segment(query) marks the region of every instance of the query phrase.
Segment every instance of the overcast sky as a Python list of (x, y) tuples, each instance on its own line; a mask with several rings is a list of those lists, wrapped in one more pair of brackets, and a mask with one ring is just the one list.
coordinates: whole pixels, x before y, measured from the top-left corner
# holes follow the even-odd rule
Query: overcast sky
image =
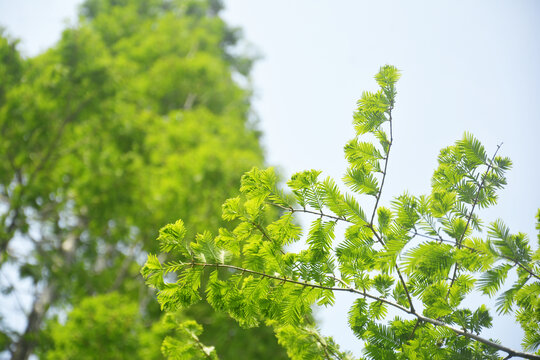
[[(539, 136), (540, 116), (537, 107), (540, 103), (540, 2), (533, 0), (438, 1), (280, 0), (267, 1), (247, 0), (228, 0), (224, 16), (232, 24), (242, 27), (246, 38), (263, 57), (256, 66), (252, 78), (256, 96), (254, 103), (263, 132), (268, 164), (278, 166), (286, 176), (303, 169), (317, 168), (339, 180), (344, 172), (343, 144), (354, 136), (351, 121), (356, 101), (364, 90), (377, 90), (373, 76), (383, 64), (393, 64), (404, 73), (398, 84), (398, 97), (394, 112), (394, 145), (390, 159), (385, 201), (407, 190), (413, 194), (427, 193), (439, 150), (460, 138), (465, 131), (471, 132), (483, 142), (489, 155), (495, 151), (497, 144), (503, 143), (500, 154), (511, 157), (515, 165), (508, 176), (509, 183), (495, 208), (479, 213), (487, 220), (503, 219), (513, 231), (527, 232), (535, 244), (534, 216), (540, 204)], [(35, 55), (56, 42), (65, 23), (76, 19), (77, 0), (0, 0), (0, 22), (11, 35), (22, 39), (20, 49), (28, 56)], [(320, 313), (324, 333), (334, 335), (342, 346), (360, 355), (358, 342), (345, 326), (349, 299), (340, 300), (333, 310)], [(487, 336), (499, 337), (507, 345), (519, 347), (521, 333), (518, 326), (500, 318)]]

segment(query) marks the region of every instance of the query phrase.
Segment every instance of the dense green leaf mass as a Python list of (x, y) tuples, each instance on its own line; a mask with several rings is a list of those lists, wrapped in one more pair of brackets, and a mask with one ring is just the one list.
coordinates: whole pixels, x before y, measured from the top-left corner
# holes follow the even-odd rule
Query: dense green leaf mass
[(140, 341), (139, 337), (143, 333), (144, 325), (139, 314), (137, 303), (124, 296), (114, 293), (91, 298), (86, 298), (75, 308), (71, 311), (65, 324), (51, 323), (44, 336), (50, 337), (53, 346), (46, 352), (42, 354), (42, 358), (51, 360), (58, 359), (94, 359), (98, 358), (117, 359), (126, 359), (141, 358), (136, 355), (140, 347)]
[[(217, 352), (223, 358), (237, 358), (242, 355), (251, 358), (268, 358), (268, 349), (275, 347), (271, 328), (265, 328), (261, 331), (255, 332), (239, 328), (224, 314), (214, 314), (205, 306), (185, 312), (168, 313), (159, 321), (153, 323), (150, 328), (139, 312), (138, 304), (127, 297), (113, 293), (85, 299), (69, 313), (67, 320), (63, 325), (57, 322), (50, 322), (42, 336), (43, 340), (49, 346), (41, 348), (41, 359), (138, 359), (145, 360), (169, 358), (182, 360), (186, 359), (217, 358)], [(231, 341), (231, 332), (238, 332), (237, 336), (251, 341)], [(286, 357), (277, 352), (270, 357), (276, 359)], [(189, 318), (194, 316), (200, 319), (200, 325)], [(205, 345), (208, 339), (214, 346)]]
[[(313, 304), (333, 306), (335, 292), (347, 292), (358, 296), (349, 312), (349, 324), (355, 335), (363, 341), (365, 358), (372, 359), (499, 359), (519, 356), (539, 360), (540, 266), (539, 250), (533, 253), (525, 233), (512, 234), (501, 220), (485, 226), (476, 211), (497, 203), (497, 193), (506, 183), (505, 172), (512, 166), (509, 159), (498, 155), (499, 146), (491, 157), (479, 141), (468, 132), (454, 144), (441, 150), (430, 193), (418, 197), (405, 193), (394, 198), (388, 208), (379, 203), (388, 171), (388, 161), (393, 144), (392, 118), (399, 72), (394, 66), (382, 66), (375, 78), (380, 88), (377, 92), (363, 92), (353, 119), (356, 137), (345, 145), (345, 156), (349, 164), (342, 182), (353, 192), (343, 192), (331, 178), (320, 180), (321, 171), (309, 170), (295, 173), (287, 183), (290, 192), (280, 190), (273, 169), (253, 169), (242, 176), (241, 195), (225, 201), (221, 217), (237, 226), (232, 232), (222, 228), (216, 238), (205, 232), (188, 240), (181, 259), (163, 264), (152, 254), (142, 271), (148, 285), (158, 290), (158, 299), (164, 310), (174, 311), (197, 302), (201, 276), (207, 278), (206, 293), (208, 301), (215, 309), (228, 313), (242, 325), (248, 327), (265, 323), (273, 326), (280, 342), (293, 359), (349, 359), (350, 354), (342, 353), (331, 339), (318, 335), (310, 319)], [(492, 297), (507, 288), (498, 298), (498, 312), (512, 313), (526, 331), (522, 346), (528, 351), (537, 351), (537, 355), (508, 348), (498, 342), (482, 337), (482, 330), (492, 326), (492, 316), (486, 306), (470, 307), (465, 297), (476, 291)], [(312, 224), (303, 233), (294, 220), (300, 215), (313, 216)], [(265, 214), (275, 207), (282, 212), (280, 218), (268, 224)], [(285, 251), (284, 245), (300, 241), (304, 243), (298, 252)], [(335, 239), (335, 229), (340, 223), (346, 226), (343, 239)], [(176, 272), (176, 282), (166, 281), (168, 272)], [(400, 312), (402, 317), (389, 318), (389, 310)], [(506, 280), (511, 271), (516, 275), (510, 285)], [(370, 135), (374, 143), (362, 141), (363, 135)]]
[[(242, 37), (239, 31), (228, 26), (219, 15), (221, 4), (215, 0), (87, 0), (82, 4), (79, 22), (64, 31), (60, 40), (54, 47), (33, 58), (22, 58), (17, 50), (17, 43), (1, 33), (0, 42), (0, 271), (17, 272), (29, 285), (13, 287), (2, 280), (2, 292), (37, 292), (27, 316), (28, 327), (20, 333), (0, 323), (0, 350), (10, 351), (14, 359), (27, 359), (37, 344), (42, 355), (52, 341), (55, 350), (50, 356), (57, 358), (77, 358), (85, 343), (69, 336), (85, 337), (97, 351), (102, 338), (104, 350), (121, 351), (115, 341), (125, 342), (127, 354), (134, 352), (139, 331), (148, 331), (159, 315), (158, 308), (138, 275), (139, 261), (149, 251), (158, 252), (157, 243), (152, 241), (158, 228), (181, 217), (184, 221), (161, 232), (161, 250), (182, 252), (183, 245), (178, 238), (227, 225), (218, 217), (222, 200), (236, 194), (241, 174), (263, 161), (258, 132), (254, 127), (250, 105), (251, 92), (248, 83), (252, 58), (239, 54), (235, 46)], [(246, 337), (233, 336), (236, 328), (226, 318), (218, 317), (213, 327), (215, 332), (229, 334), (220, 342), (238, 350)], [(52, 313), (63, 312), (73, 307), (64, 328), (51, 320), (52, 338), (40, 343), (37, 335)], [(274, 337), (256, 329), (248, 334), (259, 339), (273, 359), (285, 355)], [(126, 337), (119, 337), (121, 323), (111, 320), (111, 328), (118, 325), (118, 334), (107, 338), (105, 316), (101, 311), (126, 315)], [(213, 253), (202, 236), (195, 251), (209, 261), (218, 261), (223, 252)], [(121, 293), (121, 301), (103, 300), (86, 300), (88, 296), (111, 292)], [(188, 324), (178, 331), (198, 337), (199, 328)], [(195, 284), (183, 301), (200, 299)], [(218, 348), (224, 358), (238, 358), (233, 352)], [(246, 352), (247, 356), (264, 358), (260, 349), (255, 353)], [(210, 317), (207, 308), (192, 317)], [(169, 354), (176, 340), (171, 340), (164, 349)], [(5, 317), (7, 309), (0, 309), (0, 317)], [(89, 317), (94, 310), (100, 319)], [(25, 314), (20, 313), (21, 323), (25, 323)]]

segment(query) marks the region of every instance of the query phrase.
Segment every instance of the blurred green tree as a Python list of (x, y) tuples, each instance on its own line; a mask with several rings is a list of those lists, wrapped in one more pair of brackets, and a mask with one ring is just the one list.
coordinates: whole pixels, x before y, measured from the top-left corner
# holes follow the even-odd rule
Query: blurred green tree
[[(17, 52), (17, 43), (2, 32), (0, 39), (0, 254), (1, 290), (6, 298), (31, 297), (30, 307), (21, 304), (20, 320), (27, 324), (22, 332), (9, 326), (6, 317), (8, 309), (0, 309), (0, 346), (15, 359), (26, 359), (36, 351), (44, 358), (81, 358), (85, 349), (105, 349), (102, 358), (132, 358), (138, 353), (143, 358), (160, 358), (160, 344), (151, 344), (153, 330), (161, 334), (169, 330), (166, 322), (155, 323), (161, 313), (152, 295), (141, 282), (137, 264), (147, 251), (155, 251), (155, 229), (180, 217), (195, 231), (223, 226), (218, 214), (221, 202), (235, 193), (240, 175), (252, 166), (264, 161), (250, 106), (251, 93), (248, 84), (253, 57), (238, 54), (235, 46), (242, 37), (239, 31), (228, 26), (220, 17), (221, 3), (214, 0), (88, 0), (80, 7), (80, 19), (76, 25), (65, 30), (58, 44), (37, 57), (25, 59)], [(245, 343), (242, 331), (226, 317), (212, 315), (208, 307), (189, 314), (205, 327), (208, 345), (215, 345), (223, 358), (234, 358), (239, 348), (252, 358), (281, 358), (284, 354), (269, 329), (249, 331), (250, 337), (259, 338), (265, 349), (241, 345)], [(63, 326), (52, 314), (63, 314), (72, 307)], [(221, 335), (213, 344), (211, 328)], [(197, 330), (195, 325), (183, 330), (185, 334)], [(187, 319), (188, 314), (176, 314)]]

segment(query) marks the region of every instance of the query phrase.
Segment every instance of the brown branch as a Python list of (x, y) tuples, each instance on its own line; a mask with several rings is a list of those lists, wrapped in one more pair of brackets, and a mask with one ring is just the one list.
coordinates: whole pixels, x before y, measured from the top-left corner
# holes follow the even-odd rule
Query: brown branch
[[(388, 145), (388, 149), (384, 158), (385, 160), (383, 175), (379, 189), (379, 190), (376, 196), (376, 201), (372, 213), (371, 219), (367, 227), (371, 229), (372, 232), (378, 240), (379, 243), (384, 246), (385, 245), (384, 241), (380, 235), (375, 231), (373, 223), (378, 206), (380, 200), (386, 177), (387, 173), (387, 169), (389, 157), (390, 152), (393, 141), (392, 118), (392, 111), (393, 107), (391, 104), (388, 109), (390, 132), (390, 140)], [(415, 312), (413, 303), (405, 281), (396, 263), (394, 267), (395, 268), (399, 277), (403, 287), (406, 293), (411, 311)]]
[[(412, 234), (413, 238), (415, 236), (417, 236), (432, 240), (439, 242), (443, 242), (448, 243), (455, 244), (455, 241), (445, 239), (439, 236), (439, 237), (432, 236), (419, 233), (416, 229), (415, 229)], [(461, 246), (467, 248), (469, 247), (466, 246)], [(470, 249), (472, 249), (472, 248), (468, 248)]]
[(296, 212), (312, 214), (321, 217), (329, 218), (338, 221), (342, 221), (353, 224), (355, 223), (349, 220), (344, 217), (340, 217), (324, 213), (321, 211), (318, 212), (306, 209), (296, 209), (291, 207), (287, 207), (279, 204), (271, 203), (267, 203), (269, 204), (284, 210), (292, 212), (290, 213), (292, 214)]
[(540, 355), (531, 354), (515, 350), (484, 338), (480, 336), (452, 326), (441, 321), (424, 316), (416, 312), (391, 301), (351, 287), (344, 280), (336, 279), (345, 287), (332, 287), (315, 284), (267, 274), (263, 272), (256, 271), (232, 265), (224, 264), (190, 263), (185, 263), (184, 266), (197, 266), (213, 268), (225, 268), (256, 275), (267, 278), (279, 281), (283, 283), (291, 283), (307, 287), (315, 288), (333, 291), (340, 291), (354, 293), (391, 306), (406, 313), (414, 316), (420, 321), (429, 323), (435, 326), (444, 327), (451, 330), (457, 334), (479, 342), (492, 347), (498, 350), (508, 353), (509, 355), (522, 357), (528, 359), (533, 359), (540, 360)]
[(260, 231), (263, 236), (263, 237), (267, 239), (268, 241), (273, 242), (273, 241), (269, 236), (261, 225), (255, 222), (249, 221), (248, 222), (252, 225), (258, 230)]
[[(323, 213), (322, 211), (318, 212), (313, 211), (305, 209), (295, 209), (291, 207), (286, 207), (278, 204), (272, 203), (268, 203), (277, 207), (292, 213), (297, 212), (307, 213), (328, 218), (332, 219), (336, 221), (344, 221), (350, 223), (354, 222), (350, 221), (343, 217), (339, 217)], [(408, 288), (399, 268), (396, 263), (395, 267), (409, 302), (410, 307), (414, 312), (414, 306)], [(375, 237), (378, 239), (379, 243), (384, 246), (384, 242), (380, 235), (375, 231), (373, 224), (373, 216), (371, 222), (371, 223), (365, 226), (371, 229)], [(256, 226), (267, 239), (270, 239), (260, 227), (258, 224), (252, 223), (252, 225)], [(381, 188), (382, 190), (382, 183)]]
[(540, 276), (539, 276), (532, 272), (533, 271), (529, 269), (519, 262), (515, 261), (514, 260), (501, 255), (502, 258), (512, 261), (525, 271), (529, 273), (532, 276), (539, 280), (540, 280)]
[(540, 355), (531, 354), (518, 351), (484, 338), (480, 336), (452, 326), (441, 321), (427, 317), (405, 307), (381, 297), (353, 288), (344, 281), (336, 278), (344, 287), (331, 287), (322, 285), (299, 281), (283, 277), (271, 275), (261, 272), (226, 264), (194, 263), (184, 263), (184, 266), (196, 266), (214, 268), (225, 268), (235, 270), (244, 273), (256, 275), (285, 283), (291, 283), (306, 287), (335, 291), (340, 291), (354, 293), (391, 306), (406, 313), (414, 316), (419, 320), (437, 326), (444, 327), (453, 331), (458, 335), (469, 338), (507, 353), (513, 356), (519, 356), (528, 359), (533, 359), (540, 360)]
[[(353, 288), (351, 287), (331, 287), (292, 279), (268, 274), (262, 272), (226, 264), (216, 264), (191, 262), (189, 263), (184, 263), (183, 266), (195, 266), (221, 268), (226, 268), (238, 271), (244, 273), (252, 274), (286, 283), (291, 283), (305, 287), (334, 291), (348, 292), (353, 293), (367, 297), (373, 300), (379, 301), (413, 315), (412, 311), (400, 305), (387, 300)], [(343, 280), (339, 281), (345, 286), (346, 284)]]
[(414, 314), (419, 320), (430, 323), (433, 325), (447, 328), (455, 332), (456, 334), (472, 339), (501, 351), (505, 352), (512, 356), (517, 356), (528, 359), (540, 359), (540, 355), (531, 354), (515, 350), (497, 343), (493, 341), (483, 338), (475, 334), (452, 326), (444, 323), (438, 320), (432, 319), (419, 314)]
[(414, 338), (414, 335), (420, 323), (420, 321), (418, 318), (413, 329), (408, 339), (409, 341)]
[(407, 297), (409, 302), (410, 308), (412, 312), (415, 312), (415, 310), (408, 288), (402, 275), (397, 264), (396, 263), (395, 267)]

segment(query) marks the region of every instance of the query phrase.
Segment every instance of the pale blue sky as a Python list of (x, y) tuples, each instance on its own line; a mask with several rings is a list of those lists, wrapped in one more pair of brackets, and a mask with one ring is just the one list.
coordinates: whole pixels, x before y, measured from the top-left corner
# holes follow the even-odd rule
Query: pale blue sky
[[(364, 90), (375, 90), (373, 76), (382, 64), (393, 64), (403, 71), (394, 117), (394, 143), (384, 201), (406, 190), (414, 194), (429, 192), (430, 179), (439, 149), (461, 138), (464, 131), (470, 131), (483, 142), (490, 154), (499, 142), (504, 144), (500, 152), (513, 160), (515, 166), (508, 175), (509, 184), (501, 194), (498, 207), (482, 213), (487, 220), (502, 218), (515, 231), (524, 231), (535, 240), (534, 215), (540, 204), (539, 134), (540, 116), (537, 107), (540, 103), (540, 2), (517, 0), (452, 1), (254, 0), (228, 0), (225, 19), (244, 29), (245, 36), (264, 57), (255, 68), (252, 78), (256, 92), (255, 107), (261, 121), (268, 163), (279, 167), (286, 174), (309, 168), (319, 169), (339, 180), (344, 171), (343, 145), (352, 135), (351, 117), (356, 101)], [(22, 38), (21, 49), (28, 55), (33, 55), (53, 44), (58, 38), (66, 18), (75, 19), (77, 0), (0, 0), (0, 22), (14, 36)], [(332, 311), (320, 312), (324, 333), (334, 335), (340, 344), (359, 355), (359, 344), (345, 326), (348, 300), (343, 300)], [(488, 335), (500, 338), (506, 344), (519, 348), (520, 329), (502, 318)]]

